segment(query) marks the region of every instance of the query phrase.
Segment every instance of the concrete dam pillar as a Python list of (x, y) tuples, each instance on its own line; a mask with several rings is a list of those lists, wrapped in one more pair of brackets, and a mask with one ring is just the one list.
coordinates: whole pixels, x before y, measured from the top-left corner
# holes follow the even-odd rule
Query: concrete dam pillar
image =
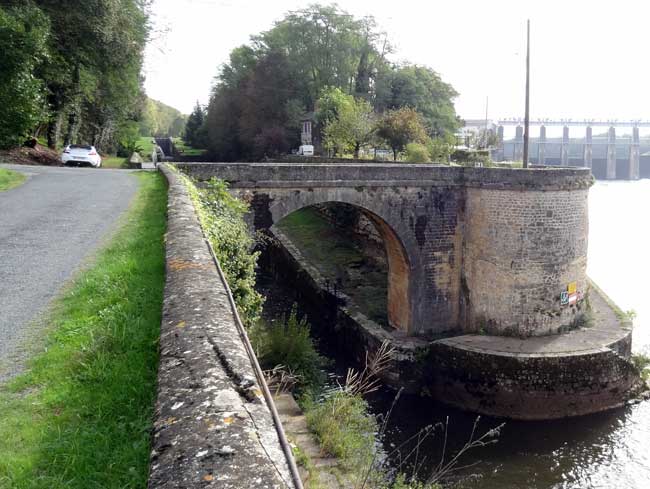
[(523, 161), (523, 127), (519, 125), (516, 128), (514, 147), (513, 161)]
[(616, 133), (614, 127), (610, 127), (608, 132), (607, 155), (606, 179), (616, 179), (616, 164), (617, 160), (616, 151)]
[(546, 141), (546, 129), (543, 124), (540, 128), (540, 132), (538, 144), (538, 165), (545, 165)]
[(592, 129), (589, 125), (586, 129), (585, 141), (584, 150), (584, 166), (592, 169), (593, 161), (593, 142)]
[(563, 135), (561, 147), (561, 166), (566, 167), (569, 163), (569, 152), (568, 154), (569, 146), (569, 127), (564, 125), (563, 130)]
[(496, 161), (504, 161), (504, 126), (500, 125), (497, 129), (497, 142)]
[(640, 147), (639, 128), (634, 126), (632, 134), (632, 139), (630, 147), (629, 168), (627, 178), (630, 180), (638, 180), (640, 177), (639, 169), (640, 163)]

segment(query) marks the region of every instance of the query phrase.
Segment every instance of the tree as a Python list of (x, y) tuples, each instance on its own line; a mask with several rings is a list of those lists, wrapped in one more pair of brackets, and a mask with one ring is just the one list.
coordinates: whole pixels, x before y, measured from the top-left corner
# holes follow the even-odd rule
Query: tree
[(0, 121), (0, 147), (6, 148), (23, 142), (25, 136), (31, 132), (42, 118), (44, 111), (43, 85), (33, 74), (34, 67), (46, 57), (46, 45), (48, 33), (48, 20), (39, 9), (31, 6), (18, 7), (0, 8), (0, 81), (0, 106), (2, 110)]
[(354, 154), (354, 159), (359, 158), (359, 153), (360, 149), (369, 143), (373, 136), (376, 130), (376, 119), (372, 106), (365, 100), (346, 95), (336, 112), (336, 116), (329, 119), (324, 129), (324, 138), (326, 146), (339, 150), (352, 150)]
[(415, 109), (409, 107), (387, 111), (379, 121), (377, 127), (377, 134), (387, 142), (393, 151), (394, 161), (396, 161), (398, 153), (404, 150), (407, 144), (413, 142), (424, 144), (428, 143), (428, 138), (422, 117)]
[(459, 126), (459, 121), (456, 115), (453, 100), (458, 94), (450, 85), (442, 81), (439, 75), (429, 68), (408, 64), (388, 70), (384, 70), (379, 79), (377, 89), (376, 108), (380, 111), (405, 107), (412, 107), (422, 114), (430, 136), (435, 137), (454, 133)]
[(205, 109), (197, 102), (193, 111), (188, 118), (185, 125), (184, 140), (186, 143), (195, 148), (205, 148), (205, 134), (204, 130), (205, 116)]

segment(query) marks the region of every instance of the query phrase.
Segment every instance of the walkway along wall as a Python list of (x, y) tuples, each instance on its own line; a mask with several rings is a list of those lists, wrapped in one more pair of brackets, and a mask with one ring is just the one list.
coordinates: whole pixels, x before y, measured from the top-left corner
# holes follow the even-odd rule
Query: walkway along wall
[(243, 488), (294, 489), (288, 460), (281, 446), (270, 408), (262, 396), (252, 363), (240, 338), (232, 305), (224, 282), (219, 274), (204, 238), (186, 188), (175, 173), (163, 166), (162, 170), (169, 182), (168, 227), (166, 238), (167, 271), (160, 342), (160, 358), (149, 484), (149, 489), (199, 488), (239, 489)]

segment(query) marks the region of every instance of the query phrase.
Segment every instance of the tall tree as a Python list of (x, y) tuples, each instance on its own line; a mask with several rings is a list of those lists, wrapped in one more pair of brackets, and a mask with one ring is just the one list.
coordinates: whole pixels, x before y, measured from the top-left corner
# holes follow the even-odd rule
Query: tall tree
[(44, 112), (43, 88), (41, 82), (33, 76), (33, 69), (46, 57), (46, 44), (48, 33), (48, 21), (40, 10), (30, 5), (18, 7), (0, 7), (0, 75), (0, 106), (2, 113), (0, 117), (0, 147), (4, 148), (21, 143), (23, 139), (40, 121)]
[(204, 125), (205, 121), (205, 109), (197, 102), (193, 111), (188, 118), (185, 126), (184, 141), (191, 146), (197, 148), (203, 148), (205, 145)]

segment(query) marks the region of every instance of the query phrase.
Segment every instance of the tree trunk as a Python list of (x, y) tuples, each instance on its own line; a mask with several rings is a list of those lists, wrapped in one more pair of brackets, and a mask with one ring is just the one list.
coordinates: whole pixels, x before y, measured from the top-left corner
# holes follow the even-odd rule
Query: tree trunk
[(354, 159), (359, 159), (360, 144), (356, 143), (355, 145), (354, 152)]
[(393, 148), (394, 160), (395, 163), (397, 160), (397, 149), (395, 148)]
[(73, 142), (76, 130), (76, 126), (78, 122), (78, 113), (80, 109), (79, 105), (80, 103), (80, 68), (78, 64), (74, 67), (73, 76), (73, 99), (68, 117), (68, 124), (64, 141), (64, 145), (67, 146)]
[(61, 112), (57, 112), (55, 116), (48, 121), (47, 132), (47, 143), (49, 148), (56, 151), (56, 146), (59, 139), (62, 120), (63, 115)]

